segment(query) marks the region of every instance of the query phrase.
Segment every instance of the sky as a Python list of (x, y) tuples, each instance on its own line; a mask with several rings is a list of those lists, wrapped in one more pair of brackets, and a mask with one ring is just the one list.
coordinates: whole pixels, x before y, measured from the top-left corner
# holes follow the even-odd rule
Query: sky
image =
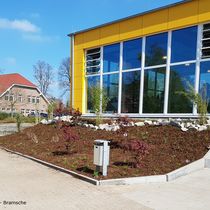
[[(67, 35), (69, 33), (95, 26), (132, 15), (180, 1), (181, 0), (87, 0), (5, 0), (0, 0), (0, 68), (5, 74), (14, 73), (19, 73), (31, 81), (36, 84), (33, 72), (33, 67), (37, 62), (39, 60), (45, 61), (53, 67), (54, 75), (54, 81), (50, 88), (49, 94), (59, 98), (61, 94), (58, 84), (58, 79), (57, 74), (59, 66), (62, 60), (70, 55), (70, 41)], [(67, 98), (69, 96), (63, 96)]]

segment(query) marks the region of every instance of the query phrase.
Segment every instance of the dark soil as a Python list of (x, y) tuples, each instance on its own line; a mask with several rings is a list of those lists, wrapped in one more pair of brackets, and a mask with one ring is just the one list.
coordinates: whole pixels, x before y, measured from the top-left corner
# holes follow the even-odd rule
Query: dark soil
[[(23, 130), (22, 132), (7, 136), (0, 137), (0, 146), (29, 155), (54, 164), (86, 175), (90, 177), (94, 177), (95, 166), (93, 164), (93, 142), (97, 139), (105, 139), (111, 141), (110, 165), (108, 169), (108, 178), (113, 178), (130, 177), (150, 175), (158, 175), (167, 173), (178, 168), (203, 157), (208, 150), (208, 146), (210, 145), (210, 130), (199, 132), (192, 130), (185, 132), (180, 131), (178, 128), (170, 126), (154, 126), (132, 127), (124, 128), (116, 132), (101, 131), (83, 127), (75, 126), (70, 128), (78, 135), (79, 139), (75, 140), (74, 144), (70, 145), (70, 149), (67, 151), (65, 146), (65, 142), (63, 136), (63, 130), (62, 125), (40, 125), (42, 124)], [(149, 146), (149, 152), (142, 159), (138, 168), (134, 167), (135, 157), (134, 158), (135, 153), (123, 150), (121, 145), (132, 140), (140, 140), (146, 142)], [(103, 178), (100, 174), (97, 178), (102, 179)]]

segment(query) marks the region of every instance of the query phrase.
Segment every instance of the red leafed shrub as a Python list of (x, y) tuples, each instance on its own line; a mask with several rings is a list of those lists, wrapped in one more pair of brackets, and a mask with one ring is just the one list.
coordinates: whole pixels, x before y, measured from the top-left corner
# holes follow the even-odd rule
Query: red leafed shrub
[(83, 114), (78, 110), (80, 109), (70, 109), (69, 111), (71, 116), (75, 117), (79, 117)]
[(127, 142), (122, 144), (121, 147), (124, 151), (124, 152), (129, 151), (131, 152), (133, 157), (135, 161), (134, 167), (138, 168), (141, 167), (141, 161), (148, 153), (149, 155), (150, 146), (146, 143), (144, 141), (138, 140), (129, 140), (131, 141), (127, 141)]
[(61, 101), (58, 106), (59, 107), (55, 109), (54, 113), (56, 116), (69, 115), (70, 114), (70, 110), (64, 106), (64, 105)]
[(67, 126), (63, 128), (63, 136), (65, 143), (65, 147), (68, 154), (69, 152), (69, 150), (72, 149), (72, 148), (75, 144), (76, 141), (79, 140), (79, 137), (77, 133), (70, 127), (67, 127)]

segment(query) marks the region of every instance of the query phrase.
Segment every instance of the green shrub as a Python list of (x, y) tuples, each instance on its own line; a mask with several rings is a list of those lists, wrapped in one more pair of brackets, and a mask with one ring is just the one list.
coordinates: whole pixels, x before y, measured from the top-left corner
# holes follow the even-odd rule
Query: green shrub
[(20, 132), (20, 129), (22, 121), (22, 116), (20, 114), (16, 114), (16, 123), (18, 132)]
[(9, 117), (11, 115), (9, 114), (4, 112), (0, 112), (0, 120), (3, 120)]
[(91, 87), (90, 92), (91, 97), (93, 106), (94, 113), (96, 114), (96, 125), (98, 125), (102, 123), (102, 121), (101, 114), (106, 110), (109, 99), (107, 96), (107, 95), (104, 90), (101, 90), (99, 86), (93, 86), (95, 87)]
[(176, 93), (183, 95), (191, 101), (197, 106), (197, 110), (199, 115), (199, 123), (202, 125), (206, 123), (207, 121), (207, 115), (208, 111), (207, 110), (208, 106), (207, 89), (206, 85), (203, 85), (202, 89), (201, 87), (201, 93), (197, 93), (194, 89), (194, 87), (189, 83), (187, 83), (188, 87), (188, 91), (187, 92), (181, 91)]

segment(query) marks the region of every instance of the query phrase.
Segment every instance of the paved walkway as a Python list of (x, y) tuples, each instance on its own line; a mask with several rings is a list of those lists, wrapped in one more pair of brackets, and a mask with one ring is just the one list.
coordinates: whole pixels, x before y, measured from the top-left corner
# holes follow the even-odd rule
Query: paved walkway
[[(74, 178), (69, 175), (53, 170), (25, 158), (0, 150), (0, 209), (35, 210), (49, 209), (52, 210), (72, 210), (76, 209), (87, 210), (91, 209), (126, 210), (150, 210), (152, 209), (163, 210), (167, 209), (172, 210), (205, 210), (210, 209), (210, 169), (205, 169), (179, 179), (170, 183), (152, 184), (142, 184), (126, 186), (96, 186)], [(3, 201), (27, 201), (26, 205), (4, 205)]]
[[(10, 134), (17, 132), (17, 124), (15, 123), (0, 123), (0, 136), (2, 136)], [(21, 130), (26, 128), (29, 127), (34, 126), (34, 124), (30, 123), (22, 123), (21, 126)]]
[[(12, 209), (17, 210), (21, 209), (34, 210), (79, 210), (96, 210), (106, 209), (109, 210), (127, 210), (131, 209), (138, 210), (150, 210), (139, 203), (130, 199), (124, 197), (119, 194), (107, 189), (104, 192), (103, 188), (95, 186), (86, 182), (79, 180), (68, 175), (54, 170), (19, 156), (0, 150), (0, 209)], [(3, 201), (26, 201), (27, 205), (4, 205)]]

